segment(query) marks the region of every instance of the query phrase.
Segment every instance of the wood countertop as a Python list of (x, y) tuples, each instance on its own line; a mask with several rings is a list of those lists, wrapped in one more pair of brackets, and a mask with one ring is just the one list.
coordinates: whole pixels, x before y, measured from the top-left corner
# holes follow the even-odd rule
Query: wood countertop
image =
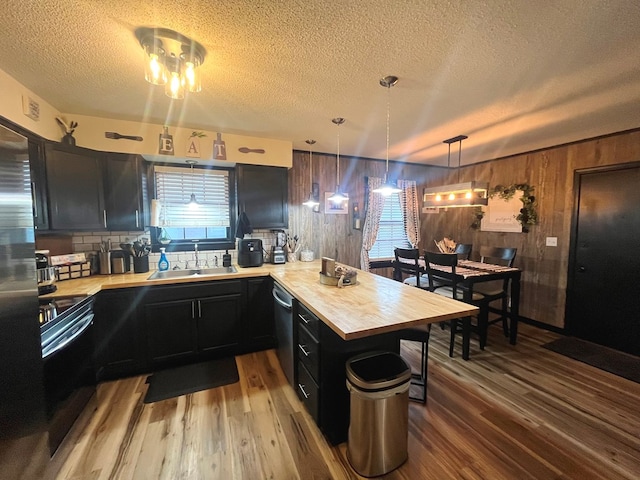
[(168, 285), (267, 276), (271, 276), (307, 307), (345, 341), (399, 330), (412, 326), (437, 322), (470, 315), (477, 315), (478, 307), (457, 301), (374, 274), (358, 270), (357, 284), (341, 288), (321, 284), (319, 280), (321, 262), (317, 260), (312, 262), (298, 262), (279, 265), (266, 264), (261, 267), (241, 268), (236, 266), (237, 272), (220, 275), (148, 280), (149, 276), (155, 272), (100, 275), (56, 282), (57, 291), (39, 298), (63, 298), (92, 295), (104, 290), (160, 285)]

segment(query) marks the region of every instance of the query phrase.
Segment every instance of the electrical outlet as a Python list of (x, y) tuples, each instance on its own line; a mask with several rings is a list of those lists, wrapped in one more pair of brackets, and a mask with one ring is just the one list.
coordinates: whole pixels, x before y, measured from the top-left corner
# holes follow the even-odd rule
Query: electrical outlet
[(558, 243), (557, 242), (557, 237), (546, 237), (546, 246), (555, 247), (557, 247)]

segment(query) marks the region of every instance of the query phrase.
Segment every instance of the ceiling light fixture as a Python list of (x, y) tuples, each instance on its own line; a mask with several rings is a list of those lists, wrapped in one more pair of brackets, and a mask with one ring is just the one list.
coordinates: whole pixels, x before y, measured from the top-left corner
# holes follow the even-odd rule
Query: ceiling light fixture
[[(474, 181), (427, 188), (423, 189), (423, 207), (474, 207), (488, 204), (488, 184)], [(459, 135), (443, 141), (448, 144), (448, 167), (450, 167), (450, 155), (452, 143), (459, 142), (458, 175), (458, 183), (460, 179), (461, 151), (461, 142), (469, 137), (463, 135)]]
[(308, 207), (313, 208), (319, 206), (318, 192), (317, 184), (315, 184), (315, 190), (314, 187), (312, 172), (313, 165), (312, 152), (312, 145), (316, 143), (316, 141), (312, 139), (304, 140), (309, 146), (309, 160), (310, 182), (310, 191), (309, 198), (302, 204)]
[(348, 194), (341, 191), (339, 178), (340, 176), (340, 139), (339, 128), (345, 121), (345, 119), (340, 117), (332, 119), (332, 122), (337, 125), (338, 129), (337, 140), (336, 181), (336, 187), (335, 191), (329, 198), (330, 201), (335, 204), (340, 204), (343, 202), (348, 200)]
[(193, 191), (193, 177), (194, 179), (193, 169), (194, 165), (198, 163), (196, 160), (186, 160), (186, 163), (190, 165), (190, 171), (192, 179), (192, 192), (188, 204), (190, 208), (194, 208), (198, 206), (199, 205), (196, 199), (195, 193)]
[(381, 186), (373, 190), (373, 192), (381, 194), (386, 197), (392, 194), (401, 192), (402, 190), (398, 188), (396, 183), (391, 181), (388, 177), (389, 171), (389, 159), (390, 129), (390, 90), (398, 81), (398, 77), (394, 76), (386, 76), (379, 81), (380, 85), (387, 88), (387, 108), (386, 131), (386, 169), (384, 179)]
[(165, 85), (165, 94), (174, 99), (184, 99), (185, 89), (193, 93), (201, 91), (201, 85), (199, 68), (204, 61), (206, 51), (201, 44), (172, 30), (164, 28), (155, 28), (141, 27), (136, 29), (135, 33), (145, 53), (145, 79), (150, 83), (157, 85)]

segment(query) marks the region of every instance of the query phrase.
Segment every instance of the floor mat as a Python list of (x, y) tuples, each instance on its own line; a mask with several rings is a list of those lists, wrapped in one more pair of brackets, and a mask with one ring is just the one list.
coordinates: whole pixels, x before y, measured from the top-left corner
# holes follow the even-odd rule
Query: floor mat
[(640, 358), (629, 354), (573, 337), (562, 337), (541, 346), (547, 349), (606, 371), (638, 383), (640, 383)]
[(231, 357), (164, 370), (154, 373), (148, 377), (147, 382), (149, 386), (143, 403), (151, 403), (186, 394), (234, 383), (240, 381), (234, 356)]

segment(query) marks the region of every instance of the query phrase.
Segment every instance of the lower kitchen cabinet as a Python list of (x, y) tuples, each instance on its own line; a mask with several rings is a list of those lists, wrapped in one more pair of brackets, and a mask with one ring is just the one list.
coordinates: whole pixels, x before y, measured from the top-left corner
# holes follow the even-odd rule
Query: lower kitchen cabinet
[(212, 282), (171, 286), (150, 287), (143, 297), (141, 309), (146, 332), (149, 367), (199, 360), (205, 358), (210, 354), (234, 353), (234, 349), (240, 345), (242, 330), (242, 280), (221, 280)]
[(275, 346), (270, 277), (252, 278), (109, 290), (98, 292), (94, 306), (95, 360), (98, 381), (148, 372), (163, 367), (200, 361), (216, 356), (240, 354)]
[(256, 278), (248, 278), (246, 285), (247, 291), (246, 295), (245, 332), (244, 345), (252, 350), (271, 348), (275, 347), (275, 336), (274, 315), (272, 291), (273, 285), (273, 281), (271, 277), (260, 277)]
[(331, 444), (335, 445), (347, 441), (350, 411), (350, 395), (346, 386), (346, 362), (350, 357), (369, 351), (378, 350), (399, 352), (399, 339), (395, 332), (346, 341), (341, 338), (307, 308), (302, 302), (298, 301), (294, 345), (297, 350), (296, 388), (298, 396)]
[(144, 337), (144, 331), (137, 315), (137, 289), (122, 289), (101, 292), (97, 294), (94, 304), (94, 323), (93, 327), (94, 335), (96, 375), (99, 381), (136, 374), (144, 370), (146, 361)]

